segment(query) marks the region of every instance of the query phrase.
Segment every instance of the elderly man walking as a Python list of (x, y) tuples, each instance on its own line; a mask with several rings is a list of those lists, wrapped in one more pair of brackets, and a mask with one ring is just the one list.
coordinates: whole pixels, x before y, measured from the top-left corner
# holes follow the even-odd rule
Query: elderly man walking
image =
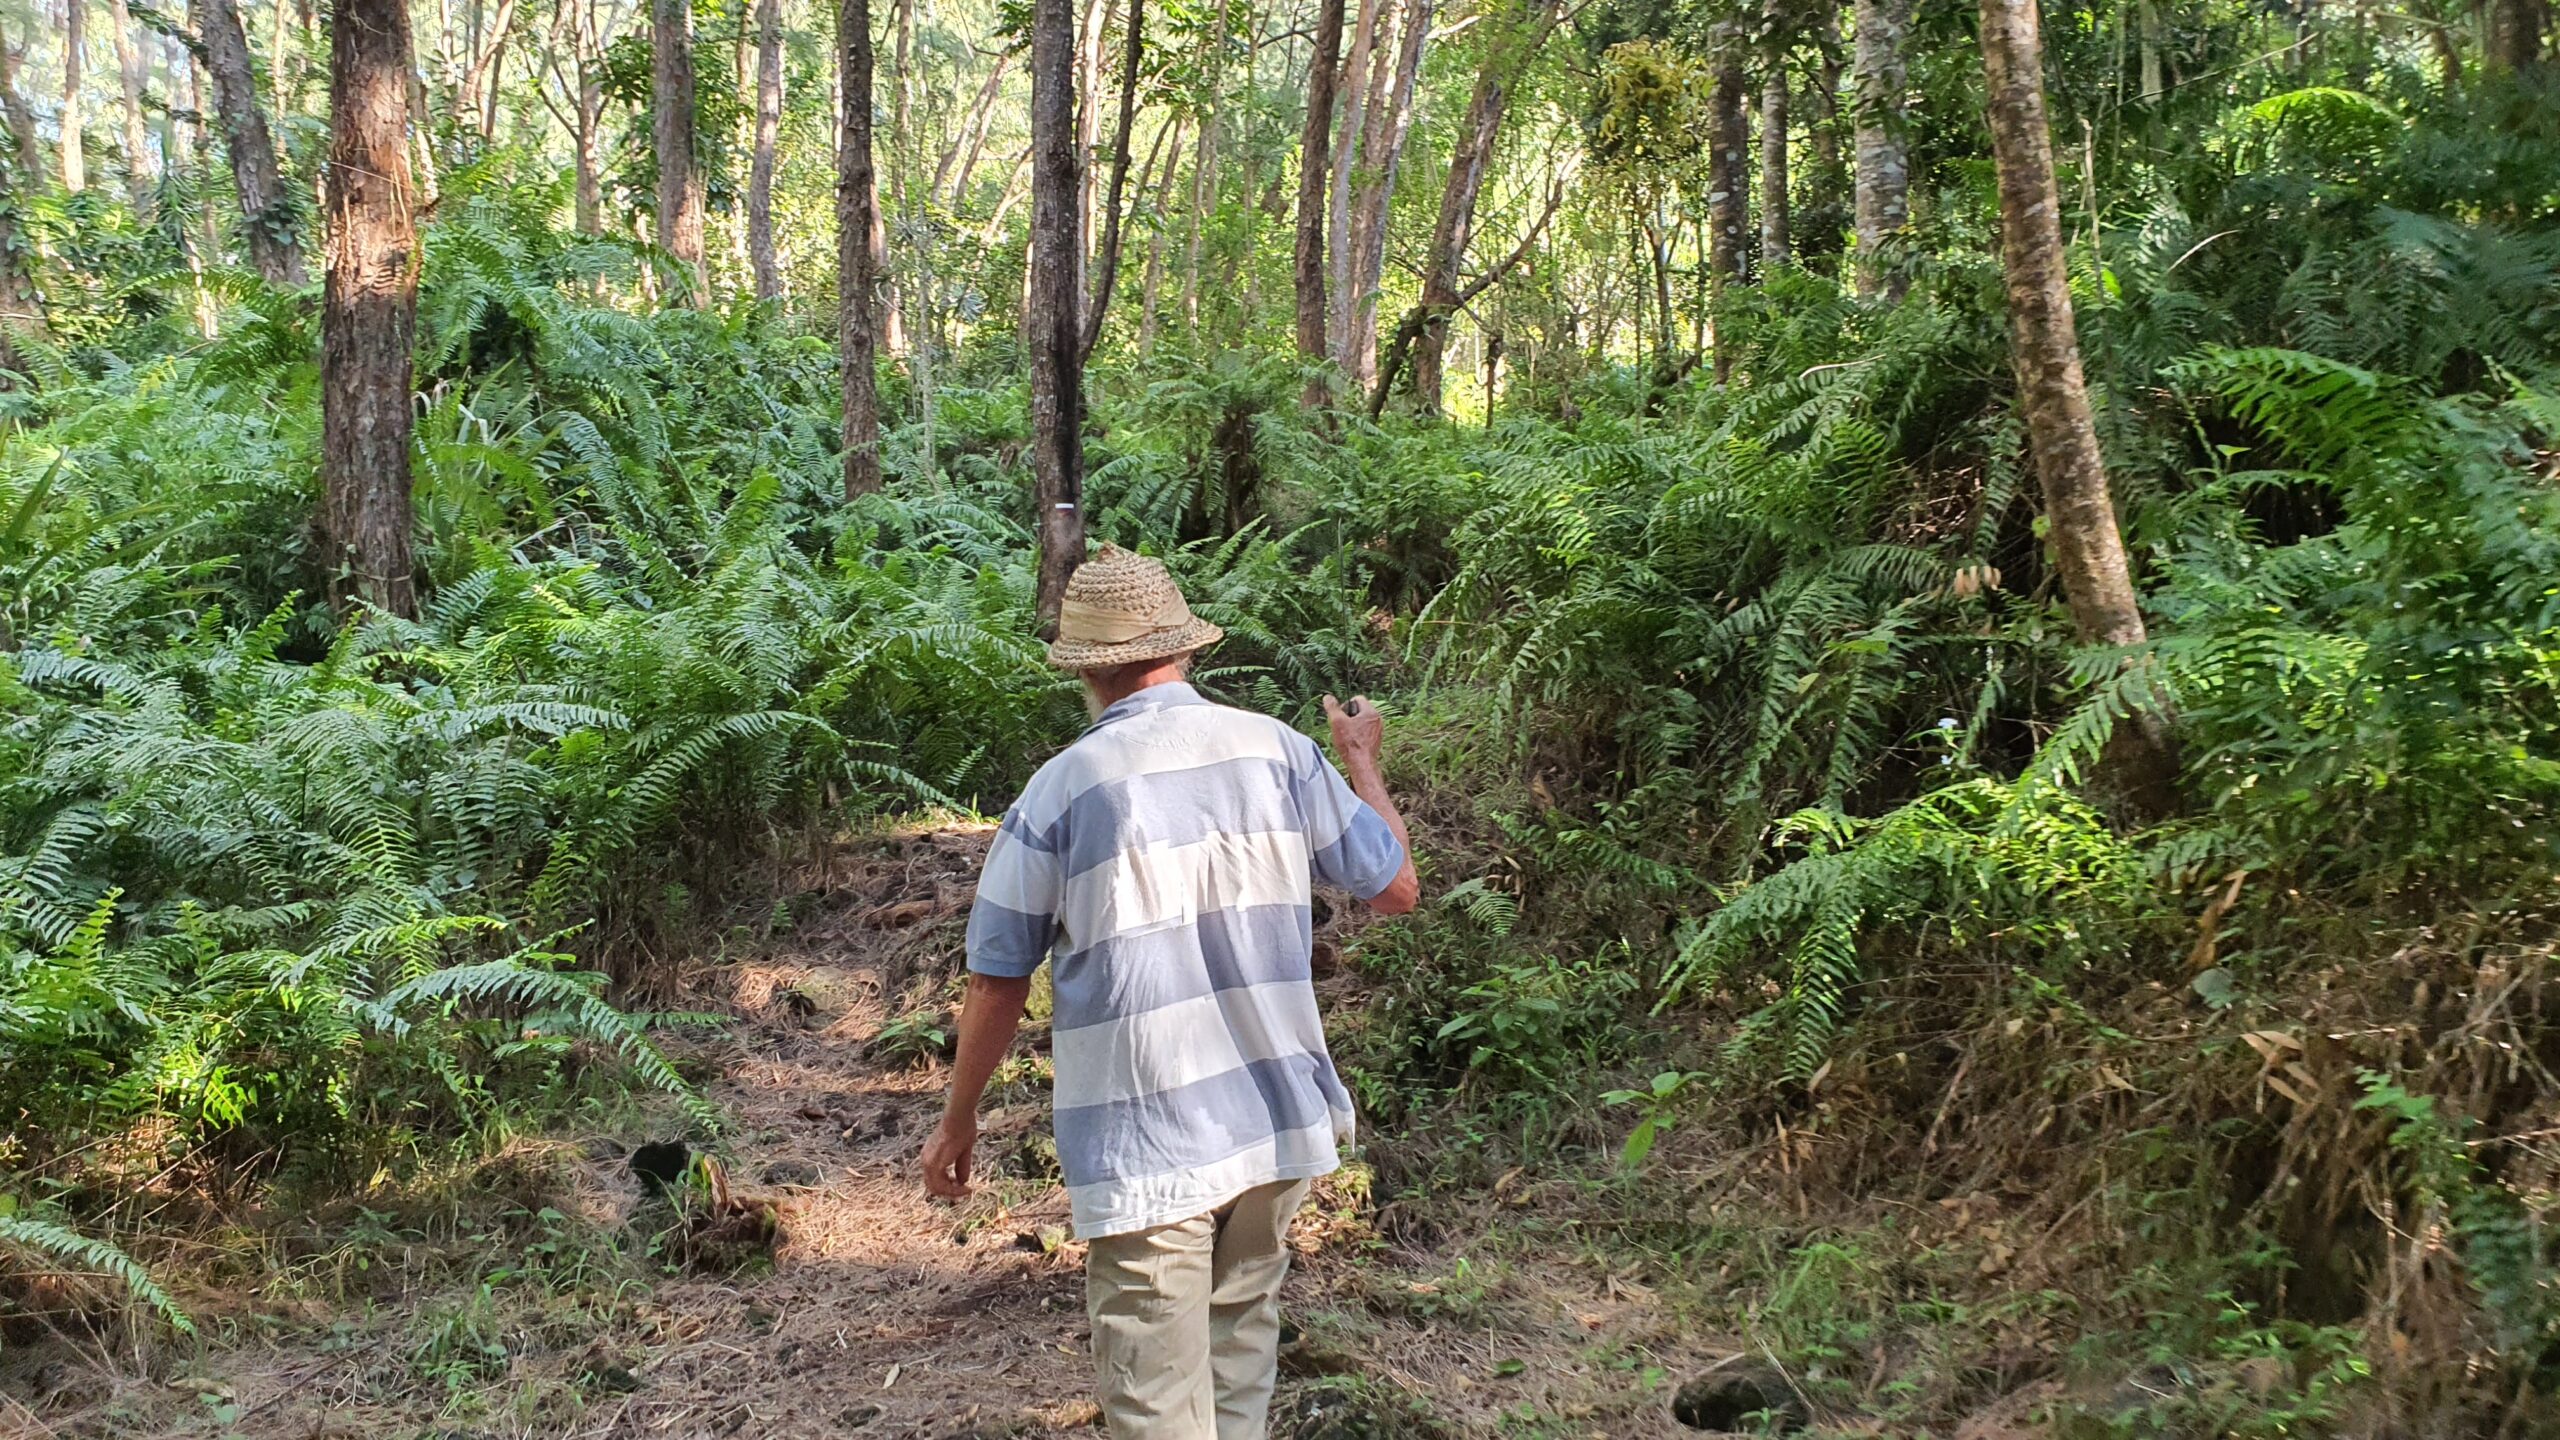
[(1379, 776), (1382, 721), (1366, 701), (1324, 702), (1348, 783), (1310, 740), (1271, 718), (1207, 701), (1185, 681), (1192, 655), (1223, 632), (1193, 615), (1161, 563), (1107, 546), (1075, 572), (1065, 592), (1051, 663), (1081, 673), (1094, 721), (1081, 738), (1042, 767), (1005, 818), (988, 855), (967, 934), (969, 985), (947, 1110), (922, 1155), (925, 1185), (936, 1197), (966, 1196), (982, 1090), (1014, 1037), (1037, 966), (1052, 963), (1055, 1134), (1077, 1236), (1089, 1242), (1087, 1294), (1103, 1413), (1114, 1440), (1260, 1440), (1276, 1377), (1279, 1288), (1289, 1266), (1284, 1234), (1313, 1177), (1332, 1171), (1353, 1129), (1352, 1105), (1327, 1052), (1311, 976), (1311, 882), (1344, 888), (1386, 915), (1411, 911), (1420, 894), (1403, 823)]

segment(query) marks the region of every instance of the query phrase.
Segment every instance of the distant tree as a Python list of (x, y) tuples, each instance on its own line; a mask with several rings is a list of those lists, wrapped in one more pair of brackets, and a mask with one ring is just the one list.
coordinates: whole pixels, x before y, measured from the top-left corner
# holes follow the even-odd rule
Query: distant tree
[(147, 140), (144, 113), (144, 72), (131, 32), (132, 23), (127, 0), (110, 0), (111, 38), (118, 65), (122, 107), (122, 140), (129, 198), (138, 213), (148, 206), (155, 174), (155, 163)]
[(1791, 202), (1789, 190), (1790, 84), (1786, 62), (1793, 42), (1793, 22), (1784, 0), (1764, 0), (1762, 16), (1764, 70), (1760, 108), (1760, 258), (1764, 267), (1782, 266), (1791, 262)]
[(1907, 72), (1905, 56), (1913, 0), (1854, 0), (1854, 201), (1857, 292), (1862, 296), (1884, 295), (1898, 301), (1908, 284), (1898, 273), (1889, 273), (1882, 262), (1881, 247), (1907, 224), (1908, 146), (1904, 113)]
[(1131, 143), (1144, 50), (1143, 29), (1145, 0), (1129, 0), (1124, 57), (1107, 192), (1104, 199), (1103, 227), (1078, 347), (1078, 364), (1088, 360), (1100, 337), (1117, 279), (1123, 242), (1125, 189), (1131, 161)]
[(1026, 335), (1029, 344), (1032, 451), (1040, 549), (1036, 591), (1038, 620), (1044, 630), (1053, 630), (1067, 579), (1084, 557), (1085, 529), (1082, 509), (1080, 263), (1082, 252), (1079, 213), (1082, 167), (1076, 127), (1077, 32), (1072, 0), (1033, 0), (1031, 19), (1031, 214)]
[(755, 122), (748, 205), (749, 246), (757, 300), (764, 302), (779, 302), (783, 288), (773, 226), (773, 192), (777, 145), (784, 98), (783, 50), (779, 0), (759, 0), (756, 8), (757, 54)]
[(242, 212), (245, 241), (253, 267), (271, 284), (299, 287), (306, 279), (296, 226), (296, 207), (281, 182), (268, 122), (256, 96), (248, 47), (234, 0), (192, 0), (195, 23), (222, 128)]
[(62, 99), (57, 118), (60, 137), (59, 149), (64, 190), (75, 195), (86, 188), (86, 168), (83, 101), (86, 0), (64, 0), (64, 55)]
[(1457, 307), (1461, 268), (1474, 231), (1478, 199), (1491, 164), (1519, 65), (1541, 45), (1556, 23), (1558, 0), (1533, 0), (1520, 24), (1486, 46), (1466, 111), (1457, 131), (1432, 234), (1426, 249), (1420, 294), (1421, 324), (1411, 348), (1416, 404), (1425, 415), (1439, 413), (1444, 391), (1444, 361), (1449, 320)]
[[(1309, 68), (1307, 106), (1301, 134), (1300, 183), (1297, 206), (1293, 274), (1298, 352), (1307, 360), (1320, 363), (1329, 359), (1326, 236), (1330, 143), (1345, 0), (1318, 0), (1318, 16)], [(1325, 403), (1329, 388), (1320, 380), (1310, 381), (1301, 402), (1310, 408)]]
[(878, 268), (871, 242), (877, 219), (878, 195), (873, 154), (874, 58), (869, 0), (839, 0), (836, 40), (841, 93), (836, 199), (838, 264), (838, 335), (841, 364), (843, 483), (847, 500), (879, 491), (883, 483), (879, 450), (880, 418), (876, 385)]
[(655, 240), (686, 269), (690, 304), (707, 307), (710, 298), (705, 260), (705, 182), (695, 155), (696, 87), (689, 0), (652, 0), (652, 135), (656, 159)]
[(411, 537), (412, 371), (420, 263), (407, 151), (412, 50), (405, 0), (336, 0), (331, 29), (331, 145), (325, 190), (326, 260), (322, 321), (323, 535), (336, 600), (358, 600), (395, 615), (416, 614)]
[[(1708, 177), (1709, 268), (1715, 293), (1743, 278), (1750, 241), (1749, 211), (1748, 128), (1746, 113), (1746, 46), (1740, 25), (1729, 21), (1718, 27), (1708, 111), (1709, 172)], [(1719, 340), (1715, 346), (1714, 371), (1720, 381), (1730, 372), (1730, 349)]]

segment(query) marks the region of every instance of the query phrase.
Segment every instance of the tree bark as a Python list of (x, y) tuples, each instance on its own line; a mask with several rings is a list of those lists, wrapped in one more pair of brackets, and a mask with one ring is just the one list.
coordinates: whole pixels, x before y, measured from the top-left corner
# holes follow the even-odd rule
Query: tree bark
[(1082, 254), (1079, 220), (1082, 156), (1078, 145), (1076, 108), (1077, 40), (1073, 0), (1032, 0), (1032, 190), (1028, 322), (1033, 463), (1040, 549), (1036, 590), (1037, 618), (1044, 633), (1053, 633), (1066, 581), (1083, 557), (1080, 336), (1078, 262)]
[(271, 284), (296, 288), (307, 282), (296, 231), (294, 206), (279, 177), (276, 156), (267, 122), (256, 96), (246, 41), (234, 0), (193, 0), (197, 34), (203, 46), (241, 207), (246, 244), (253, 267)]
[(842, 444), (845, 495), (849, 501), (882, 489), (879, 407), (876, 382), (878, 275), (872, 244), (878, 221), (878, 195), (873, 158), (873, 49), (869, 0), (839, 0), (836, 40), (840, 82), (836, 200), (838, 255), (838, 336), (841, 360)]
[(83, 95), (83, 78), (87, 0), (65, 0), (64, 51), (64, 89), (58, 119), (60, 134), (59, 149), (64, 190), (70, 194), (78, 194), (86, 188)]
[(1142, 281), (1138, 349), (1142, 357), (1152, 354), (1160, 332), (1160, 306), (1166, 262), (1166, 237), (1175, 178), (1180, 168), (1180, 153), (1185, 117), (1177, 115), (1168, 123), (1169, 134), (1160, 130), (1158, 145), (1170, 149), (1157, 180), (1151, 207), (1148, 255)]
[(784, 292), (773, 227), (773, 188), (778, 136), (783, 104), (783, 57), (779, 0), (757, 0), (758, 45), (755, 130), (748, 203), (749, 246), (757, 297), (760, 302), (779, 302)]
[(1764, 269), (1772, 269), (1792, 263), (1789, 175), (1789, 83), (1781, 60), (1773, 55), (1761, 97), (1759, 254)]
[[(1745, 105), (1744, 44), (1737, 24), (1724, 24), (1710, 93), (1708, 242), (1710, 279), (1710, 311), (1727, 286), (1742, 279), (1746, 269), (1745, 255), (1750, 242), (1749, 209), (1748, 135)], [(1718, 336), (1714, 343), (1714, 375), (1721, 382), (1731, 373), (1729, 349)]]
[(655, 242), (683, 267), (688, 287), (687, 304), (706, 308), (710, 301), (705, 253), (705, 189), (695, 156), (696, 84), (689, 0), (652, 0), (652, 137), (656, 155)]
[(2489, 69), (2516, 72), (2528, 71), (2540, 63), (2549, 20), (2546, 0), (2490, 0), (2483, 56)]
[[(1337, 59), (1344, 19), (1344, 0), (1318, 0), (1318, 19), (1309, 71), (1307, 110), (1301, 138), (1301, 174), (1296, 221), (1294, 272), (1297, 347), (1303, 359), (1320, 363), (1329, 359), (1326, 281), (1326, 239), (1329, 145), (1337, 77)], [(1326, 403), (1330, 387), (1321, 377), (1310, 381), (1301, 403), (1310, 408)]]
[(0, 107), (5, 109), (8, 128), (17, 153), (20, 185), (39, 185), (46, 173), (35, 118), (18, 85), (19, 71), (24, 59), (24, 50), (6, 44), (5, 35), (0, 35)]
[[(2001, 237), (2014, 366), (2028, 435), (2042, 487), (2051, 546), (2067, 604), (2083, 643), (2110, 646), (2140, 645), (2147, 637), (2097, 438), (2076, 336), (2044, 96), (2036, 0), (1980, 0), (1980, 33), (1988, 97), (1988, 115), (1998, 179)], [(2139, 712), (2119, 726), (2110, 759), (2130, 795), (2156, 806), (2175, 780), (2175, 764), (2164, 722)]]
[(1364, 392), (1374, 380), (1378, 359), (1377, 311), (1383, 279), (1388, 220), (1404, 150), (1414, 116), (1418, 79), (1434, 8), (1432, 0), (1409, 0), (1396, 70), (1383, 125), (1377, 127), (1376, 145), (1365, 148), (1369, 170), (1353, 215), (1350, 320), (1345, 352), (1354, 388)]
[(953, 211), (960, 209), (961, 199), (991, 126), (994, 107), (1011, 62), (1011, 51), (998, 55), (976, 95), (959, 132), (938, 163), (932, 181), (931, 192)]
[(1389, 0), (1360, 0), (1350, 53), (1341, 65), (1336, 95), (1341, 112), (1331, 143), (1327, 227), (1328, 338), (1331, 358), (1348, 369), (1353, 285), (1351, 220), (1355, 182), (1365, 157), (1363, 148), (1372, 115), (1380, 101), (1379, 28), (1392, 23)]
[(1523, 58), (1534, 53), (1556, 22), (1558, 0), (1540, 0), (1535, 22), (1516, 35), (1489, 42), (1455, 141), (1421, 281), (1419, 329), (1410, 347), (1417, 409), (1427, 416), (1440, 414), (1445, 386), (1444, 369), (1449, 320), (1459, 304), (1459, 275), (1473, 232), (1476, 206), (1507, 110), (1512, 75)]
[(1229, 26), (1229, 0), (1217, 0), (1207, 76), (1208, 99), (1201, 115), (1193, 166), (1189, 213), (1186, 217), (1185, 257), (1181, 304), (1186, 341), (1196, 346), (1198, 338), (1200, 271), (1206, 223), (1215, 206), (1219, 131), (1222, 113), (1224, 62)]
[(406, 148), (412, 40), (405, 0), (337, 0), (332, 23), (330, 156), (326, 190), (326, 268), (323, 308), (323, 532), (335, 599), (342, 607), (353, 600), (402, 617), (416, 613), (411, 545), (411, 393), (419, 263)]
[(111, 28), (121, 87), (124, 156), (129, 197), (138, 214), (147, 211), (157, 172), (148, 141), (143, 108), (144, 78), (141, 59), (131, 37), (131, 20), (127, 0), (111, 0)]
[(1908, 157), (1904, 107), (1907, 78), (1905, 59), (1912, 0), (1855, 0), (1854, 202), (1857, 294), (1898, 301), (1907, 289), (1907, 277), (1885, 266), (1882, 248), (1907, 225)]
[(1125, 187), (1131, 160), (1130, 144), (1137, 106), (1137, 84), (1144, 53), (1143, 28), (1145, 0), (1130, 0), (1126, 24), (1126, 44), (1101, 237), (1097, 257), (1098, 265), (1083, 321), (1077, 357), (1079, 367), (1088, 360), (1099, 340), (1116, 281), (1122, 244)]

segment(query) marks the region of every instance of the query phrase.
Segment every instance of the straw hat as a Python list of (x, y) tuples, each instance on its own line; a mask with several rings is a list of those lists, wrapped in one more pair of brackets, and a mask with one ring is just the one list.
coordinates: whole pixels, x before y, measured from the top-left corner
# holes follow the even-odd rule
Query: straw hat
[(1220, 627), (1194, 616), (1162, 562), (1106, 544), (1072, 573), (1062, 597), (1057, 638), (1047, 649), (1050, 665), (1077, 671), (1104, 669), (1141, 661), (1161, 659), (1201, 648), (1224, 637)]

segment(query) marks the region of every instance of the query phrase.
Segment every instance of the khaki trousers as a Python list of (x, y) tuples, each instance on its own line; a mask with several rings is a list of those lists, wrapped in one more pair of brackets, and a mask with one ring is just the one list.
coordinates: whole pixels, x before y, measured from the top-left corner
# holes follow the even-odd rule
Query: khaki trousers
[(1310, 1184), (1300, 1179), (1257, 1187), (1209, 1213), (1153, 1229), (1095, 1239), (1088, 1248), (1087, 1291), (1103, 1414), (1112, 1440), (1264, 1440), (1277, 1369), (1278, 1291), (1290, 1265), (1285, 1233)]

